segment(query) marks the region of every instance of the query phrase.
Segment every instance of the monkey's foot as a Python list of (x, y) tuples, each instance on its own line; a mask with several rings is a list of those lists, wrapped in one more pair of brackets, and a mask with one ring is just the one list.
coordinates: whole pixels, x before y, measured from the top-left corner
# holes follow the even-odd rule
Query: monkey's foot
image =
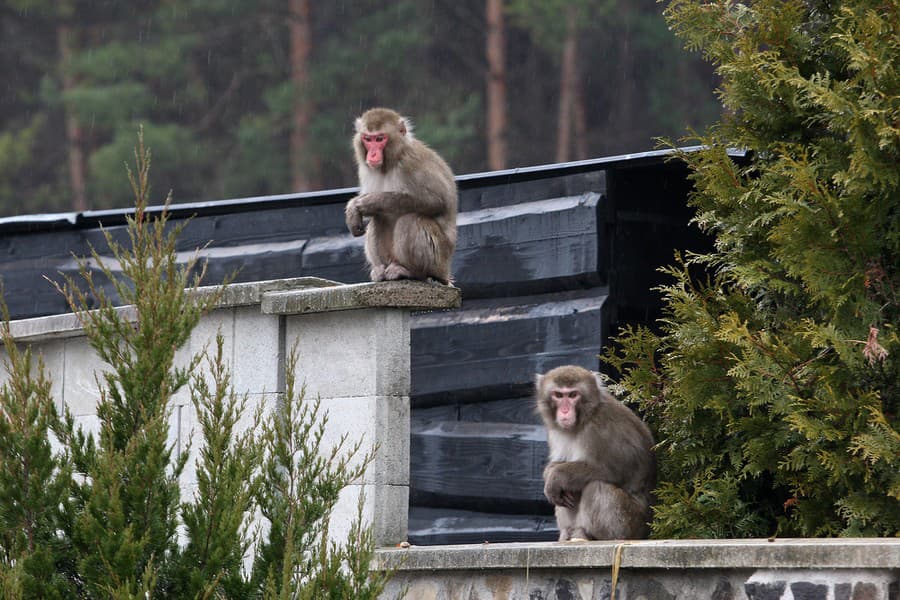
[(386, 267), (384, 274), (384, 279), (389, 280), (408, 279), (412, 279), (413, 277), (409, 270), (401, 264), (393, 262)]
[(575, 542), (585, 542), (590, 540), (591, 538), (583, 527), (576, 527), (572, 529), (570, 538), (566, 541)]
[(379, 282), (385, 280), (385, 274), (386, 268), (381, 265), (375, 265), (370, 270), (370, 280), (374, 282)]

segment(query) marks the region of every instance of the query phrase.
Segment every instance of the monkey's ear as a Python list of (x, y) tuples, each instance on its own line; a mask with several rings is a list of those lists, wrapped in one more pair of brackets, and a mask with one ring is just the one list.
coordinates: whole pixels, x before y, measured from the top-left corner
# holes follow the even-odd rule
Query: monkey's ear
[(398, 124), (398, 128), (401, 134), (408, 137), (412, 137), (413, 123), (406, 117), (400, 117)]

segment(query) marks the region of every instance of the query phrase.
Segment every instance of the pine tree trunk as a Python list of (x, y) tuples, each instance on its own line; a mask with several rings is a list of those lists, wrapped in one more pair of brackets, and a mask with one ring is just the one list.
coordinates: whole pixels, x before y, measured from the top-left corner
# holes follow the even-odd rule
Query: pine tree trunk
[(572, 103), (575, 157), (576, 160), (583, 160), (588, 158), (587, 129), (586, 102), (583, 81), (579, 66), (577, 51), (575, 54), (575, 64), (573, 65), (574, 79), (574, 85)]
[(566, 35), (563, 47), (561, 65), (558, 122), (556, 162), (565, 162), (570, 160), (573, 99), (576, 83), (577, 74), (576, 69), (576, 54), (577, 50), (576, 39), (576, 14), (574, 9), (569, 8), (566, 13)]
[(489, 170), (505, 169), (507, 165), (506, 130), (507, 118), (506, 107), (505, 30), (502, 0), (486, 0), (487, 35), (486, 50), (488, 67), (487, 80), (487, 149)]
[(289, 29), (291, 72), (291, 80), (294, 86), (295, 101), (293, 109), (290, 143), (290, 163), (293, 191), (309, 191), (315, 187), (316, 178), (314, 174), (318, 161), (311, 157), (308, 145), (308, 134), (313, 108), (309, 99), (307, 87), (309, 82), (308, 67), (312, 47), (311, 0), (289, 0)]
[[(71, 207), (73, 211), (85, 211), (88, 207), (86, 193), (86, 163), (84, 153), (84, 143), (82, 130), (79, 122), (71, 108), (64, 108), (65, 131), (69, 149), (68, 156), (69, 176), (72, 193), (72, 200)], [(57, 39), (60, 62), (62, 89), (64, 95), (76, 87), (75, 78), (69, 71), (75, 44), (75, 35), (70, 25), (61, 23), (57, 28)]]

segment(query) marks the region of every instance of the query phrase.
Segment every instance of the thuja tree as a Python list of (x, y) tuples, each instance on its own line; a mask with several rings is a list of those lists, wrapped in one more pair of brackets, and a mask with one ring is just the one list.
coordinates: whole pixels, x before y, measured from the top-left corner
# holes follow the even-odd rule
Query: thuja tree
[[(196, 259), (180, 264), (175, 246), (181, 229), (169, 222), (166, 211), (152, 215), (148, 212), (150, 154), (141, 143), (136, 154), (136, 173), (129, 173), (136, 199), (135, 214), (127, 220), (127, 241), (118, 243), (106, 232), (111, 260), (91, 251), (99, 276), (82, 260), (79, 280), (68, 279), (61, 289), (82, 324), (86, 338), (106, 367), (98, 376), (97, 432), (85, 433), (66, 410), (60, 416), (43, 363), (13, 341), (6, 318), (1, 332), (5, 346), (7, 381), (0, 390), (0, 595), (18, 598), (275, 598), (378, 597), (387, 576), (369, 573), (373, 542), (370, 531), (356, 523), (346, 544), (328, 543), (328, 516), (343, 488), (362, 474), (372, 457), (345, 439), (332, 448), (322, 446), (325, 417), (294, 383), (295, 360), (288, 360), (287, 388), (278, 406), (251, 411), (246, 397), (237, 397), (232, 389), (219, 338), (216, 347), (194, 355), (179, 365), (176, 356), (203, 315), (215, 306), (221, 291), (197, 293), (204, 267)], [(181, 498), (178, 480), (188, 458), (168, 441), (173, 394), (187, 388), (197, 414), (199, 451), (196, 492)], [(111, 285), (130, 309), (117, 309), (103, 286)], [(251, 527), (257, 513), (272, 521), (263, 534)], [(90, 297), (96, 298), (97, 308), (88, 310)]]
[[(653, 530), (656, 537), (897, 535), (900, 525), (900, 337), (900, 31), (900, 5), (892, 1), (759, 0), (753, 2), (673, 0), (664, 11), (673, 30), (717, 67), (725, 111), (720, 123), (697, 139), (706, 149), (681, 155), (692, 170), (696, 224), (714, 237), (715, 249), (710, 254), (686, 256), (667, 269), (673, 282), (661, 288), (666, 312), (656, 331), (633, 327), (620, 336), (618, 349), (605, 355), (621, 374), (620, 389), (638, 402), (657, 431), (661, 472)], [(731, 160), (727, 148), (746, 149), (747, 160)]]

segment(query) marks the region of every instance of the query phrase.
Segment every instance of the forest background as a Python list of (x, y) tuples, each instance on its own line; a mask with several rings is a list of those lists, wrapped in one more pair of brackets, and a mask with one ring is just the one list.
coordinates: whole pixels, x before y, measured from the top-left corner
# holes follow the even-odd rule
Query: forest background
[(414, 0), (380, 1), (244, 0), (0, 0), (0, 216), (124, 207), (134, 202), (123, 171), (139, 123), (154, 154), (152, 179), (158, 191), (174, 190), (177, 203), (354, 186), (356, 177), (349, 144), (353, 118), (370, 106), (386, 104), (414, 118), (419, 137), (440, 151), (458, 174), (651, 150), (658, 136), (678, 137), (691, 128), (702, 129), (720, 116), (712, 67), (684, 50), (668, 28), (655, 0)]

